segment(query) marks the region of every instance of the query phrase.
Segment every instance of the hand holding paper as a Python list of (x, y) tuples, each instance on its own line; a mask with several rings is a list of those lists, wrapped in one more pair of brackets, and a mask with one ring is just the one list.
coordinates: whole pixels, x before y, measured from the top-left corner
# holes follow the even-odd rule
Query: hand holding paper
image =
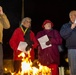
[(47, 40), (46, 45), (50, 45), (51, 43), (52, 42), (48, 41)]
[(76, 18), (74, 22), (76, 25)]
[(22, 40), (19, 44), (17, 49), (23, 52), (26, 52), (26, 48), (28, 44), (26, 42), (22, 42)]
[(49, 39), (47, 35), (43, 35), (45, 36), (40, 37), (38, 40), (43, 50), (44, 49), (53, 45), (50, 45), (52, 44), (46, 45), (47, 40), (48, 42), (49, 40)]
[(32, 47), (29, 45), (26, 47), (26, 51), (29, 51)]

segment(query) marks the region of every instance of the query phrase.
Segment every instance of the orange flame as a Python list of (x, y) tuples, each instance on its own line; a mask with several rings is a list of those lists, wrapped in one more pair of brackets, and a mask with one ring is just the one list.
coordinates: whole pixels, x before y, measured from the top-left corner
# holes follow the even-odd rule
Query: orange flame
[(20, 70), (17, 74), (11, 73), (11, 75), (51, 75), (51, 69), (46, 66), (44, 66), (39, 63), (38, 64), (39, 67), (38, 68), (31, 65), (33, 65), (33, 64), (31, 60), (29, 60), (30, 56), (30, 52), (28, 50), (28, 57), (25, 58), (25, 54), (22, 52), (22, 53), (18, 55), (18, 57), (22, 56), (23, 58), (21, 64), (21, 73)]

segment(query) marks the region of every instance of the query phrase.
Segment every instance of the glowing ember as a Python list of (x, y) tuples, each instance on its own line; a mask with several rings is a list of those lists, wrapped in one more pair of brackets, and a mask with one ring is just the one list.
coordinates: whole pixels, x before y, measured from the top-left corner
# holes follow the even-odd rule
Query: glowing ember
[[(23, 58), (21, 64), (21, 71), (20, 71), (16, 74), (15, 73), (11, 73), (11, 75), (47, 75), (51, 75), (51, 69), (46, 66), (42, 66), (37, 60), (36, 64), (38, 65), (34, 66), (33, 65), (33, 64), (29, 58), (30, 58), (30, 52), (28, 50), (28, 58), (27, 56), (25, 60), (24, 56), (25, 58), (25, 54), (23, 53), (22, 52), (19, 56), (18, 54), (18, 57), (22, 56)], [(36, 67), (37, 66), (39, 67)]]

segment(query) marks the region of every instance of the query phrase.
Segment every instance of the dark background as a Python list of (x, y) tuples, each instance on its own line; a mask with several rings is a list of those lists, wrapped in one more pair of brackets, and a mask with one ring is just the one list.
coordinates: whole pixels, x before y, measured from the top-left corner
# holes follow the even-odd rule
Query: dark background
[[(41, 26), (44, 20), (47, 19), (51, 20), (54, 24), (54, 28), (58, 30), (59, 32), (61, 27), (64, 23), (65, 23), (69, 21), (69, 12), (72, 10), (76, 10), (76, 1), (74, 0), (24, 0), (24, 17), (29, 16), (27, 17), (31, 17), (32, 21), (32, 29), (35, 33), (35, 35), (38, 31), (42, 30), (42, 27)], [(3, 41), (4, 42), (3, 47), (4, 51), (3, 49), (4, 53), (4, 59), (12, 59), (13, 57), (13, 52), (9, 45), (9, 39), (10, 39), (12, 34), (16, 28), (20, 25), (20, 22), (22, 18), (21, 19), (22, 15), (22, 0), (0, 0), (0, 4), (3, 8), (3, 10), (7, 16), (10, 22), (11, 26), (11, 28), (7, 30), (4, 30), (4, 34)], [(64, 58), (67, 57), (67, 50), (65, 46), (65, 41), (63, 41), (64, 49), (64, 51), (60, 53), (61, 55), (61, 61), (63, 65), (67, 62), (64, 62)]]

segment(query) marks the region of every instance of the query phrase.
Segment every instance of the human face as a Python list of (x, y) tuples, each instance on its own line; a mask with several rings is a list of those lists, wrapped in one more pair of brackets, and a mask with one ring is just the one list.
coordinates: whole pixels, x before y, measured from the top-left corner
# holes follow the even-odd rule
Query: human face
[(23, 22), (23, 26), (27, 28), (31, 27), (31, 21), (30, 20), (26, 20)]
[(51, 25), (51, 23), (46, 23), (44, 26), (45, 29), (48, 30), (52, 28)]
[(70, 16), (70, 19), (72, 23), (74, 23), (76, 19), (76, 13), (72, 13)]

